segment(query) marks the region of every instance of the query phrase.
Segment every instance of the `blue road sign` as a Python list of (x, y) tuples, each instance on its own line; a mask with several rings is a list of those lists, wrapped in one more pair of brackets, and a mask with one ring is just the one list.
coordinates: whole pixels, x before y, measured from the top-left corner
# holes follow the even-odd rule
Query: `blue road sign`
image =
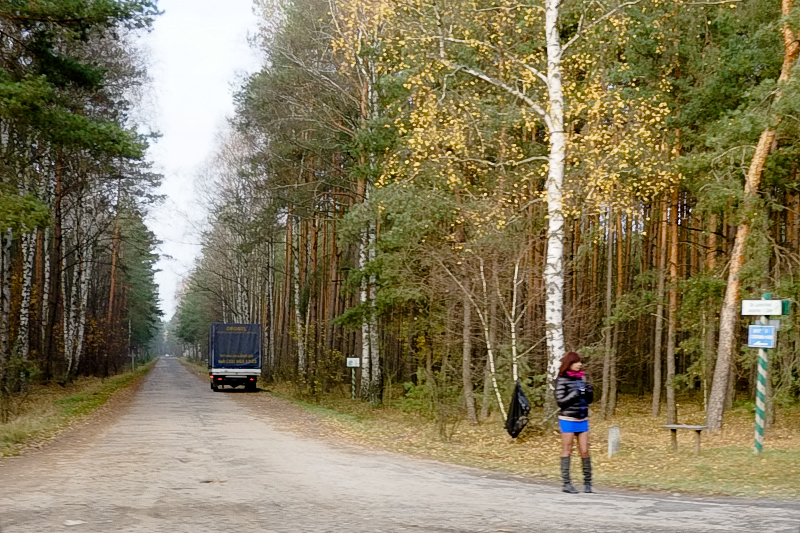
[(748, 346), (765, 349), (771, 349), (775, 348), (776, 340), (776, 328), (773, 326), (758, 326), (750, 325), (748, 328)]

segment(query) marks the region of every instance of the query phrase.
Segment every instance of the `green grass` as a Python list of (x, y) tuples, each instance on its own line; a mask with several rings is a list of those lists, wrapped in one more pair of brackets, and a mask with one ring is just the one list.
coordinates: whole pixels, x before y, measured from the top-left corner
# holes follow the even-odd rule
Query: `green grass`
[(26, 447), (53, 437), (77, 421), (91, 413), (104, 404), (118, 391), (132, 384), (147, 373), (155, 363), (151, 362), (138, 368), (134, 371), (121, 374), (108, 378), (81, 378), (64, 387), (58, 385), (34, 386), (32, 392), (18, 415), (5, 424), (0, 424), (0, 456), (16, 455)]

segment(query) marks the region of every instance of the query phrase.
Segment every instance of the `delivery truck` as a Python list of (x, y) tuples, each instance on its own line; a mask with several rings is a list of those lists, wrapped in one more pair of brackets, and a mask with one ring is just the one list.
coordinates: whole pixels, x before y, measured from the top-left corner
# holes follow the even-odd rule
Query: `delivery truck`
[(257, 379), (261, 371), (261, 326), (256, 324), (213, 323), (210, 328), (209, 337), (208, 365), (211, 389), (216, 392), (223, 386), (229, 386), (233, 388), (244, 386), (245, 390), (252, 391), (256, 390)]

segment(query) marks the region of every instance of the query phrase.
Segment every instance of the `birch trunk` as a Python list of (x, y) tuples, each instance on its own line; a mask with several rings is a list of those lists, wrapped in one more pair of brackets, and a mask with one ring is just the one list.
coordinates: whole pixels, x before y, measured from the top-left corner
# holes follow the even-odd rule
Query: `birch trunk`
[(37, 243), (37, 237), (38, 231), (22, 235), (23, 268), (22, 273), (22, 284), (20, 308), (20, 320), (16, 343), (18, 347), (20, 356), (23, 360), (27, 360), (29, 354), (30, 342), (30, 313), (35, 260)]
[[(362, 274), (359, 297), (359, 301), (364, 308), (363, 313), (361, 329), (361, 397), (367, 400), (370, 396), (371, 382), (371, 351), (370, 346), (372, 337), (370, 331), (371, 322), (367, 314), (371, 310), (369, 290), (368, 276)], [(359, 250), (359, 268), (363, 271), (368, 261), (368, 257), (369, 229), (367, 229), (363, 232), (362, 239), (362, 244)]]
[[(373, 406), (379, 406), (382, 402), (382, 380), (381, 357), (377, 310), (375, 304), (375, 295), (377, 284), (377, 280), (375, 274), (370, 274), (369, 279), (369, 290), (368, 294), (370, 310), (369, 311), (370, 359), (371, 367), (370, 400)], [(377, 232), (375, 223), (371, 221), (370, 234), (371, 239), (368, 251), (368, 256), (371, 262), (375, 260), (376, 249), (375, 249)]]
[[(503, 403), (498, 384), (496, 374), (496, 349), (488, 315), (480, 306), (473, 297), (471, 292), (467, 290), (458, 278), (448, 269), (444, 263), (440, 261), (440, 264), (460, 289), (464, 295), (470, 302), (478, 314), (487, 350), (487, 364), (490, 380), (504, 421), (506, 418), (506, 411)], [(483, 299), (482, 302), (489, 302), (490, 307), (494, 313), (495, 305), (493, 291), (490, 290), (486, 277), (484, 261), (480, 259), (480, 279)]]
[(64, 380), (69, 380), (72, 374), (74, 368), (75, 358), (75, 342), (78, 294), (80, 283), (80, 270), (81, 266), (80, 255), (80, 251), (76, 248), (75, 252), (76, 258), (76, 262), (72, 269), (72, 277), (71, 284), (67, 285), (66, 281), (67, 265), (67, 254), (64, 254), (62, 261), (62, 292), (63, 308), (64, 352), (66, 366), (64, 376)]
[(73, 359), (75, 372), (79, 367), (82, 355), (89, 291), (89, 282), (91, 278), (93, 262), (93, 251), (91, 243), (87, 243), (85, 253), (81, 260), (82, 265), (80, 270), (81, 274), (79, 294), (76, 330), (75, 353)]
[(549, 406), (554, 407), (554, 389), (560, 361), (565, 351), (563, 328), (563, 300), (564, 278), (563, 256), (564, 230), (562, 187), (565, 167), (566, 143), (566, 135), (564, 129), (564, 104), (561, 69), (562, 49), (561, 39), (558, 23), (561, 0), (545, 0), (545, 26), (547, 53), (547, 82), (549, 106), (547, 112), (549, 136), (549, 165), (546, 186), (546, 196), (548, 216), (547, 241), (547, 251), (544, 275), (546, 294), (545, 323), (548, 359), (547, 381), (550, 392), (547, 396)]
[(296, 330), (298, 354), (298, 363), (297, 368), (299, 377), (303, 378), (306, 366), (306, 357), (305, 334), (304, 318), (300, 308), (301, 301), (300, 280), (299, 237), (299, 231), (295, 231), (293, 240), (290, 245), (298, 250), (292, 254), (293, 263), (292, 267), (293, 273), (293, 286), (295, 305), (294, 305), (296, 325)]
[(51, 243), (50, 232), (50, 228), (46, 228), (43, 233), (43, 243), (42, 247), (43, 261), (43, 286), (40, 297), (40, 321), (41, 325), (40, 330), (40, 343), (41, 351), (44, 352), (46, 348), (48, 328), (49, 327), (50, 307), (52, 304), (50, 293), (51, 287), (51, 254), (50, 247)]
[(511, 337), (512, 365), (512, 378), (515, 383), (519, 379), (518, 372), (518, 335), (517, 333), (518, 323), (522, 315), (518, 315), (517, 309), (519, 296), (519, 288), (522, 281), (519, 276), (519, 259), (514, 266), (514, 271), (512, 295), (512, 301), (510, 313), (508, 317)]
[[(484, 376), (483, 397), (480, 416), (481, 420), (485, 420), (490, 415), (490, 402), (492, 390), (492, 376), (487, 354), (487, 362), (485, 366)], [(488, 336), (489, 341), (487, 346), (494, 346), (496, 337), (497, 321), (497, 310), (496, 301), (493, 296), (489, 303), (488, 316), (489, 331)]]
[[(750, 220), (745, 216), (737, 229), (729, 267), (728, 280), (719, 323), (719, 339), (717, 351), (717, 359), (708, 404), (706, 424), (712, 432), (718, 430), (722, 427), (724, 405), (728, 390), (728, 382), (731, 371), (736, 327), (739, 318), (740, 276), (746, 253), (746, 241), (750, 231)], [(773, 124), (762, 131), (747, 173), (744, 190), (744, 210), (753, 208), (756, 200), (764, 167), (776, 135), (776, 128), (782, 117), (773, 116)], [(788, 79), (797, 56), (800, 44), (788, 22), (784, 22), (782, 29), (785, 50), (783, 62), (778, 82), (778, 88), (774, 96), (773, 105), (781, 98), (781, 87)], [(792, 0), (782, 0), (782, 14), (785, 19), (790, 16), (792, 8)]]
[[(64, 349), (64, 359), (66, 365), (64, 375), (64, 381), (69, 380), (72, 367), (73, 345), (72, 336), (74, 289), (76, 286), (77, 264), (73, 266), (73, 277), (72, 284), (67, 284), (68, 274), (68, 259), (67, 244), (68, 240), (63, 238), (64, 248), (61, 254), (60, 286), (62, 305), (62, 330)], [(69, 219), (66, 215), (63, 219), (62, 230), (63, 234), (70, 234)]]

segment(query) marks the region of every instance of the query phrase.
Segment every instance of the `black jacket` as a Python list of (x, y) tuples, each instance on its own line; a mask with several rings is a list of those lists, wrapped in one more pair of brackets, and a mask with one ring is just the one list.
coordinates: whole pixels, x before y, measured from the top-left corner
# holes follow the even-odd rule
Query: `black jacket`
[(559, 416), (573, 418), (582, 420), (588, 417), (588, 407), (593, 401), (593, 387), (580, 378), (576, 378), (564, 375), (557, 378), (555, 385), (555, 393), (556, 401), (560, 409)]

